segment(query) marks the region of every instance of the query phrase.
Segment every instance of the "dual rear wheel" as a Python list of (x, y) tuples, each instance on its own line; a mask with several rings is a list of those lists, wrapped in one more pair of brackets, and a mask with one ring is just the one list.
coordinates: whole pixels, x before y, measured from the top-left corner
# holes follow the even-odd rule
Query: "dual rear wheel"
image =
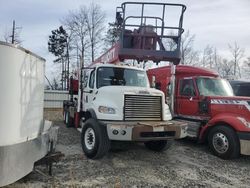
[(66, 125), (66, 127), (73, 127), (74, 125), (74, 117), (73, 119), (70, 115), (70, 112), (66, 109), (64, 109), (64, 113), (63, 114), (64, 118), (64, 122)]
[(144, 143), (145, 147), (153, 151), (155, 151), (159, 152), (167, 150), (172, 144), (172, 140), (161, 140), (157, 141), (149, 141)]

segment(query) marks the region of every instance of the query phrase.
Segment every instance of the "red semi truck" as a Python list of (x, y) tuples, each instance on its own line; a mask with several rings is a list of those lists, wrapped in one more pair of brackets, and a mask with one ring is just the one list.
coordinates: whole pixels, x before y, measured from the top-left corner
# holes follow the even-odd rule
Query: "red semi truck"
[(201, 142), (207, 141), (212, 152), (216, 155), (224, 159), (229, 159), (238, 157), (240, 154), (249, 155), (250, 153), (250, 97), (246, 97), (234, 96), (231, 86), (227, 81), (219, 77), (218, 73), (207, 69), (182, 65), (175, 66), (173, 65), (148, 70), (147, 73), (150, 81), (153, 86), (163, 91), (166, 95), (167, 103), (170, 105), (172, 114), (175, 119), (183, 120), (183, 121), (188, 122), (188, 136), (196, 138)]

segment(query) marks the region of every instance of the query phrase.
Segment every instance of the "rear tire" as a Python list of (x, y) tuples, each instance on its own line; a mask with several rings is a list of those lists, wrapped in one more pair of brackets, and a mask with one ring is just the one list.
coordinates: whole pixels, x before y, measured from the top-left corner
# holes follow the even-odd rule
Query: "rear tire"
[(91, 118), (86, 121), (82, 129), (81, 138), (81, 143), (83, 151), (88, 158), (93, 159), (97, 159), (101, 158), (109, 151), (110, 147), (110, 141), (108, 137), (107, 132), (104, 125), (101, 125), (101, 124), (97, 122), (97, 120)]
[(63, 109), (63, 116), (64, 122), (66, 125), (66, 111), (67, 110)]
[(72, 127), (73, 127), (74, 123), (74, 117), (73, 119), (70, 115), (70, 112), (66, 110), (65, 113), (65, 121), (66, 127), (69, 127), (67, 128)]
[(172, 144), (172, 141), (170, 140), (166, 141), (168, 140), (160, 140), (158, 141), (149, 141), (144, 143), (145, 147), (153, 151), (155, 151), (159, 152), (164, 151), (168, 149), (169, 149)]
[(212, 152), (217, 156), (223, 159), (231, 159), (239, 157), (240, 153), (240, 145), (238, 137), (236, 133), (232, 128), (225, 126), (216, 126), (209, 132), (208, 139), (209, 147)]

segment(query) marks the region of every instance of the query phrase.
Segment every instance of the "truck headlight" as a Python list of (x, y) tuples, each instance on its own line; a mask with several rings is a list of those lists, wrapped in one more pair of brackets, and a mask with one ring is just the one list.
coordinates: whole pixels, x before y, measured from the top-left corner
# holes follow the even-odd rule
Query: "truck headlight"
[(100, 113), (109, 114), (115, 114), (116, 113), (114, 108), (103, 106), (99, 106), (98, 110)]
[(249, 122), (244, 118), (240, 117), (236, 118), (241, 121), (246, 127), (250, 129), (250, 122)]

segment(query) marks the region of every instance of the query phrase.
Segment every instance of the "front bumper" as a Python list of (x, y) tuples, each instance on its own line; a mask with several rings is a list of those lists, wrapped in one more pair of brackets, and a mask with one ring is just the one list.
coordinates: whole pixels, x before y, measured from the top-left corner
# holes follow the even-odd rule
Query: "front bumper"
[(137, 122), (109, 121), (105, 121), (101, 123), (105, 124), (107, 128), (107, 132), (110, 140), (131, 141), (140, 141), (161, 140), (178, 139), (183, 138), (187, 136), (187, 124), (182, 122), (174, 121), (152, 121), (154, 122), (147, 121)]
[(241, 149), (240, 150), (241, 154), (246, 155), (250, 155), (250, 132), (238, 132), (238, 136), (240, 141), (240, 145)]

